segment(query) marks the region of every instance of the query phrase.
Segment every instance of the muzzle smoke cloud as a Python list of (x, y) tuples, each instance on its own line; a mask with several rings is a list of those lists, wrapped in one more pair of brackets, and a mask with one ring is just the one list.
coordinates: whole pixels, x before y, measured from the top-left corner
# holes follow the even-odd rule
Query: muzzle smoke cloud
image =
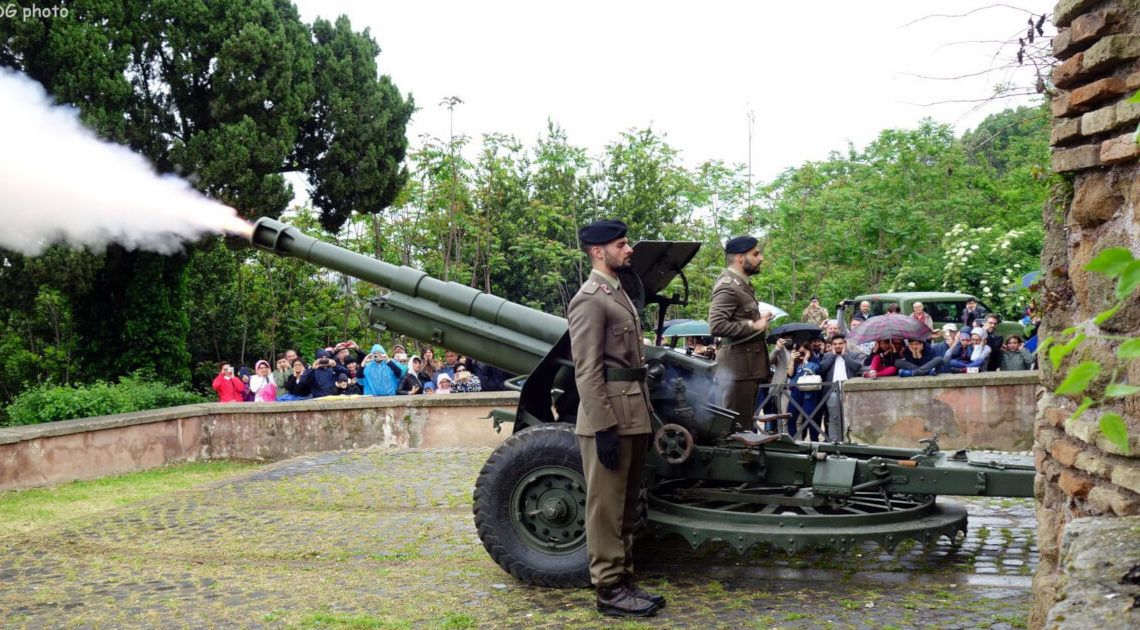
[(53, 106), (43, 87), (25, 76), (0, 67), (0, 247), (36, 256), (55, 241), (99, 251), (112, 241), (126, 247), (170, 254), (180, 249), (184, 242), (211, 232), (247, 233), (250, 225), (236, 216), (234, 209), (207, 198), (176, 177), (158, 175), (147, 160), (123, 146), (104, 141), (80, 123), (76, 109)]

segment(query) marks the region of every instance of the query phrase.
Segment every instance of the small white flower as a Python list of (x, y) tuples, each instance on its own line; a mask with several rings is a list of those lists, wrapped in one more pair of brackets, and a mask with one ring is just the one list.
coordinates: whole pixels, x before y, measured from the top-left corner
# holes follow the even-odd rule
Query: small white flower
[(908, 282), (907, 286), (910, 288), (914, 288), (915, 287), (915, 283), (913, 282)]
[(1015, 268), (1019, 268), (1022, 266), (1018, 263), (1016, 263), (1012, 266)]
[(985, 280), (981, 280), (980, 283), (982, 285), (986, 285), (987, 283), (987, 281)]
[(972, 244), (970, 247), (971, 250), (976, 250), (978, 249), (978, 245), (976, 244)]
[(1002, 280), (1003, 284), (1009, 284), (1010, 282), (1009, 278), (1007, 277), (1003, 277)]
[(990, 295), (991, 293), (991, 291), (989, 287), (985, 287), (982, 292), (986, 295)]
[(1013, 273), (1012, 269), (1008, 268), (1005, 270), (1006, 274), (1011, 274)]

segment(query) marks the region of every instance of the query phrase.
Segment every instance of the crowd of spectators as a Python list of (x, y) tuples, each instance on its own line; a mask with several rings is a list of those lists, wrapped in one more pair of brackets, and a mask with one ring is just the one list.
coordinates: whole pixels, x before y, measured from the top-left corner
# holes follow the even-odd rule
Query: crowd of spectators
[[(935, 323), (921, 302), (914, 302), (910, 316), (921, 321), (933, 330), (927, 338), (909, 339), (883, 339), (861, 343), (848, 343), (847, 335), (873, 316), (870, 302), (859, 303), (847, 324), (846, 309), (856, 305), (850, 300), (837, 305), (835, 318), (831, 318), (814, 296), (801, 317), (802, 322), (819, 325), (822, 333), (810, 339), (791, 335), (777, 339), (769, 356), (773, 384), (780, 385), (780, 395), (764, 396), (766, 413), (795, 411), (786, 428), (792, 434), (809, 419), (819, 418), (803, 427), (807, 439), (819, 440), (819, 427), (827, 427), (829, 441), (836, 438), (827, 419), (839, 416), (839, 402), (835, 387), (830, 385), (857, 377), (869, 378), (929, 376), (994, 371), (1036, 370), (1035, 335), (1040, 319), (1033, 307), (1026, 308), (1020, 321), (1025, 334), (1005, 337), (994, 332), (1001, 318), (981, 308), (975, 300), (969, 300), (962, 314), (961, 325), (947, 322), (935, 330)], [(902, 314), (898, 304), (888, 304), (886, 314)]]
[(445, 351), (442, 360), (436, 359), (433, 348), (424, 348), (421, 355), (409, 355), (402, 344), (393, 344), (391, 356), (381, 344), (373, 344), (366, 354), (354, 341), (349, 340), (330, 347), (318, 349), (311, 363), (307, 363), (292, 348), (276, 356), (276, 369), (272, 371), (268, 360), (257, 360), (252, 371), (244, 366), (235, 369), (230, 362), (221, 362), (219, 374), (211, 382), (220, 402), (259, 402), (307, 400), (333, 396), (384, 396), (462, 393), (504, 390), (505, 382), (511, 375), (495, 367), (469, 359), (449, 350)]

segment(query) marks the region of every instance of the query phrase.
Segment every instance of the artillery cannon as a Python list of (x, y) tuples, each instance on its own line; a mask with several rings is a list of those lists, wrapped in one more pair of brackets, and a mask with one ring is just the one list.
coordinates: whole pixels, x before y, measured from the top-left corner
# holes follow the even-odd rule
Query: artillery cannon
[[(737, 430), (735, 413), (710, 403), (715, 387), (713, 362), (655, 345), (646, 349), (654, 434), (646, 468), (643, 535), (680, 537), (694, 548), (706, 542), (725, 542), (742, 552), (762, 542), (791, 553), (812, 547), (845, 550), (869, 540), (890, 549), (908, 537), (925, 544), (966, 532), (966, 510), (959, 505), (937, 499), (939, 494), (1032, 497), (1033, 461), (1025, 456), (939, 450), (936, 437), (919, 450), (843, 443), (797, 442), (787, 435), (765, 436)], [(473, 494), (475, 525), (486, 550), (501, 567), (525, 583), (556, 587), (589, 585), (585, 538), (585, 487), (579, 450), (572, 430), (578, 403), (566, 320), (455, 283), (439, 281), (418, 270), (392, 265), (316, 240), (278, 221), (262, 218), (255, 225), (250, 240), (256, 248), (307, 260), (389, 288), (390, 293), (371, 300), (367, 308), (372, 325), (440, 345), (521, 376), (520, 399), (516, 410), (494, 410), (495, 424), (513, 420), (513, 433), (494, 450), (480, 472)], [(701, 243), (644, 241), (635, 244), (631, 270), (622, 273), (621, 283), (643, 315), (648, 304), (658, 304), (656, 329), (660, 335), (667, 306), (687, 303), (688, 284), (683, 271)], [(676, 278), (680, 279), (684, 292), (664, 295)]]

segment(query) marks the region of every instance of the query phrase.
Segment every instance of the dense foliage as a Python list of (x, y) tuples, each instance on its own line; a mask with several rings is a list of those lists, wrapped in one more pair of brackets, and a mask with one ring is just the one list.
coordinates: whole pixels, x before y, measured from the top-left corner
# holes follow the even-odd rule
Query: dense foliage
[(26, 425), (53, 421), (106, 415), (204, 402), (214, 400), (180, 387), (170, 386), (156, 381), (152, 375), (146, 376), (136, 373), (119, 379), (118, 384), (98, 381), (90, 385), (61, 385), (43, 384), (34, 386), (18, 395), (8, 407), (8, 418), (0, 422), (0, 426)]
[[(163, 173), (183, 174), (202, 191), (238, 209), (245, 217), (278, 216), (295, 196), (284, 174), (297, 171), (306, 177), (321, 227), (335, 232), (352, 216), (368, 216), (388, 207), (405, 184), (406, 124), (415, 108), (377, 68), (378, 45), (367, 31), (354, 32), (347, 18), (305, 24), (290, 0), (204, 0), (197, 2), (151, 2), (143, 0), (79, 0), (69, 5), (68, 19), (0, 19), (0, 66), (13, 68), (40, 82), (59, 102), (76, 106), (83, 121), (100, 135), (143, 154)], [(219, 294), (218, 306), (227, 306), (229, 283), (243, 279), (236, 258), (228, 256), (229, 267), (200, 271), (218, 262), (211, 245), (175, 257), (111, 247), (105, 252), (53, 251), (43, 262), (2, 251), (0, 317), (4, 347), (16, 351), (1, 365), (5, 401), (29, 382), (107, 379), (143, 368), (169, 384), (188, 382), (192, 365), (214, 354), (232, 355), (229, 341), (205, 354), (198, 339), (204, 328), (190, 296)], [(226, 324), (228, 313), (207, 313)], [(244, 317), (247, 311), (239, 305), (232, 317)], [(240, 336), (242, 327), (218, 330)]]

